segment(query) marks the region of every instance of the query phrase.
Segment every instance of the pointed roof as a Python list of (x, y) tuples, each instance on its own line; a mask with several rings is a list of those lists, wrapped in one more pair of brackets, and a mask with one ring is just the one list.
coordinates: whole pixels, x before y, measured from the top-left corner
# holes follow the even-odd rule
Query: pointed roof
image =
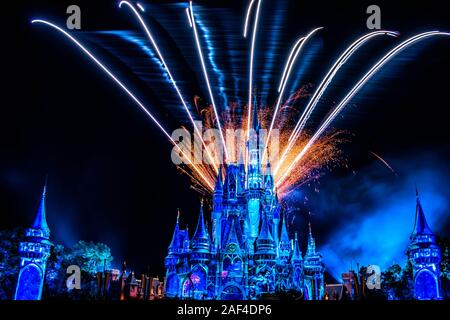
[(218, 173), (214, 190), (214, 192), (222, 192), (223, 190), (223, 181), (222, 168), (222, 164), (219, 165)]
[(205, 223), (203, 211), (203, 201), (202, 199), (201, 203), (199, 216), (196, 230), (193, 237), (193, 241), (195, 239), (208, 239), (209, 237)]
[(190, 239), (189, 238), (189, 227), (187, 224), (186, 227), (184, 231), (184, 244), (187, 244), (185, 243), (189, 244)]
[(179, 230), (180, 210), (178, 209), (177, 215), (176, 224), (171, 242), (168, 249), (169, 249), (169, 253), (175, 252), (178, 251), (179, 247)]
[(292, 260), (293, 262), (297, 261), (301, 261), (302, 260), (302, 256), (301, 251), (299, 246), (297, 233), (296, 231), (295, 236), (293, 252)]
[(203, 211), (203, 199), (201, 202), (199, 217), (196, 230), (193, 237), (191, 242), (191, 246), (193, 250), (202, 251), (209, 251), (210, 245), (210, 238), (205, 223)]
[(273, 240), (272, 236), (270, 232), (269, 226), (266, 215), (264, 215), (259, 236), (258, 235), (258, 240)]
[(39, 229), (43, 231), (45, 232), (43, 233), (49, 235), (50, 231), (46, 219), (46, 207), (45, 209), (46, 194), (47, 184), (45, 184), (43, 190), (41, 198), (40, 205), (35, 218), (34, 222), (32, 226), (33, 229)]
[(238, 238), (235, 224), (234, 219), (232, 219), (230, 229), (226, 243), (226, 245), (231, 244), (229, 243), (234, 243), (238, 245), (239, 247), (239, 242)]
[(421, 205), (417, 188), (416, 189), (416, 211), (415, 224), (413, 234), (418, 235), (433, 235), (432, 231), (428, 225), (423, 209)]
[(280, 242), (282, 242), (288, 244), (290, 242), (286, 225), (287, 219), (286, 220), (285, 215), (283, 215), (282, 220), (282, 228), (280, 238)]
[(308, 242), (307, 251), (306, 255), (313, 255), (317, 252), (316, 251), (315, 241), (312, 235), (312, 233), (311, 222), (309, 222), (309, 229)]

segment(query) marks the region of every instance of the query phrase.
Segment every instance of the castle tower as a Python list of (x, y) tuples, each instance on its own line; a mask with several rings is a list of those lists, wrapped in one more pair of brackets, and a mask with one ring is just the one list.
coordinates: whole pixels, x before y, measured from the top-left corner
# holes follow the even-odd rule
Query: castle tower
[(42, 195), (39, 208), (33, 224), (31, 228), (26, 229), (25, 234), (25, 241), (19, 243), (20, 269), (14, 297), (14, 300), (41, 300), (47, 260), (50, 255), (50, 250), (52, 245), (50, 241), (50, 230), (47, 223), (46, 218), (45, 199), (46, 201), (46, 186), (45, 184)]
[(263, 219), (260, 233), (256, 241), (255, 250), (255, 260), (257, 264), (266, 264), (271, 266), (275, 264), (276, 260), (275, 242), (270, 232), (269, 226), (269, 222), (267, 216), (263, 216)]
[(248, 215), (247, 219), (248, 229), (248, 246), (251, 251), (253, 250), (253, 244), (259, 234), (260, 219), (262, 215), (263, 206), (262, 202), (264, 194), (264, 182), (261, 168), (260, 153), (260, 141), (259, 132), (260, 128), (258, 118), (256, 104), (253, 110), (254, 112), (252, 118), (252, 131), (250, 134), (250, 138), (248, 142), (248, 153), (247, 176), (247, 192), (246, 196), (247, 200), (247, 211)]
[(324, 273), (325, 269), (322, 261), (322, 257), (320, 253), (316, 251), (315, 240), (312, 235), (311, 223), (309, 223), (309, 232), (307, 250), (304, 260), (304, 278), (309, 300), (322, 300), (324, 293)]
[[(297, 290), (301, 291), (303, 287), (303, 278), (304, 278), (302, 253), (298, 242), (298, 236), (296, 232), (295, 235), (294, 242), (292, 248), (292, 252), (291, 263), (293, 272), (292, 281), (292, 287)], [(285, 240), (283, 240), (283, 246), (285, 246), (284, 244)], [(281, 241), (280, 244), (281, 246)]]
[(418, 193), (416, 189), (416, 213), (414, 230), (410, 238), (410, 243), (408, 251), (408, 255), (413, 267), (414, 291), (414, 298), (420, 300), (425, 300), (442, 299), (441, 291), (440, 274), (441, 250), (437, 244), (435, 237), (426, 220), (424, 212), (420, 202)]
[(224, 193), (223, 186), (223, 182), (222, 165), (219, 166), (218, 174), (214, 190), (213, 197), (212, 225), (212, 240), (215, 252), (217, 252), (221, 245), (221, 239), (222, 223), (221, 225), (223, 206), (223, 197)]
[(288, 234), (286, 225), (287, 223), (287, 218), (285, 214), (283, 221), (282, 219), (282, 222), (281, 233), (278, 246), (278, 256), (280, 260), (286, 263), (287, 263), (290, 257), (292, 249)]
[[(209, 259), (210, 248), (211, 244), (210, 237), (206, 227), (203, 210), (203, 201), (202, 199), (200, 210), (197, 227), (193, 237), (191, 241), (191, 247), (192, 253), (196, 253), (200, 260)], [(204, 253), (206, 255), (200, 255)], [(192, 256), (191, 259), (192, 261)]]
[(180, 211), (178, 210), (175, 228), (173, 234), (171, 242), (168, 248), (168, 254), (165, 259), (166, 275), (167, 282), (166, 289), (166, 296), (171, 298), (179, 296), (180, 281), (178, 273), (179, 271), (177, 267), (181, 258), (184, 242), (183, 244), (184, 239), (181, 235), (181, 231), (179, 226), (180, 218)]
[(203, 201), (202, 199), (197, 227), (190, 243), (191, 250), (190, 255), (190, 260), (189, 262), (191, 267), (182, 288), (184, 297), (190, 297), (196, 299), (202, 299), (207, 296), (207, 287), (208, 281), (210, 253), (211, 245), (210, 236), (205, 223), (203, 208)]

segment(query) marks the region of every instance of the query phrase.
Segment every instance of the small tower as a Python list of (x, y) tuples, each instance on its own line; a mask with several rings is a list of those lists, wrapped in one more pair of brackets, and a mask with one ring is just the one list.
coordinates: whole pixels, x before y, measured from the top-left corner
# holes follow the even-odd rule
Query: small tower
[(179, 295), (180, 280), (178, 274), (179, 271), (177, 267), (181, 259), (181, 256), (183, 252), (183, 242), (185, 237), (182, 234), (179, 226), (180, 218), (180, 212), (178, 208), (176, 223), (174, 231), (171, 242), (168, 248), (168, 254), (165, 259), (166, 275), (167, 282), (166, 289), (166, 296), (171, 298), (180, 296)]
[(424, 212), (419, 199), (418, 191), (416, 189), (416, 213), (414, 229), (410, 237), (410, 243), (408, 251), (408, 255), (413, 267), (414, 291), (414, 298), (420, 300), (429, 300), (442, 299), (441, 291), (440, 274), (441, 251), (440, 247), (436, 244), (436, 239), (426, 220)]
[(45, 202), (46, 198), (46, 186), (45, 184), (42, 195), (39, 208), (34, 222), (31, 228), (26, 229), (25, 234), (25, 241), (19, 243), (20, 269), (14, 297), (14, 300), (41, 300), (47, 260), (50, 255), (50, 250), (52, 245), (50, 241), (50, 230), (47, 223), (46, 218)]
[(191, 241), (191, 247), (192, 253), (197, 253), (199, 257), (202, 257), (201, 260), (208, 259), (211, 243), (209, 234), (206, 227), (205, 222), (203, 211), (203, 199), (201, 202), (200, 210), (197, 227), (193, 237)]
[(281, 235), (279, 240), (278, 249), (278, 253), (279, 259), (285, 263), (287, 263), (290, 257), (292, 249), (288, 234), (287, 227), (286, 228), (287, 219), (286, 215), (282, 218), (284, 218), (281, 223), (282, 224)]
[(307, 288), (308, 292), (308, 300), (322, 300), (324, 293), (324, 273), (325, 269), (322, 260), (322, 255), (318, 252), (316, 252), (315, 240), (312, 235), (311, 223), (309, 221), (309, 232), (307, 249), (304, 260), (304, 272), (305, 284)]
[(222, 165), (220, 165), (219, 168), (216, 182), (213, 195), (213, 200), (212, 221), (212, 240), (215, 253), (219, 250), (221, 243), (221, 236), (222, 226), (221, 224), (223, 208), (223, 201), (224, 189), (223, 182)]
[(302, 291), (303, 285), (303, 279), (304, 275), (303, 270), (303, 263), (302, 254), (298, 241), (298, 236), (296, 231), (294, 241), (292, 248), (292, 252), (291, 263), (293, 272), (292, 281), (292, 286), (295, 290), (300, 291)]
[(261, 228), (260, 233), (256, 241), (255, 248), (255, 260), (257, 264), (263, 264), (274, 265), (276, 261), (275, 243), (273, 238), (270, 232), (269, 226), (269, 222), (267, 216), (263, 216)]

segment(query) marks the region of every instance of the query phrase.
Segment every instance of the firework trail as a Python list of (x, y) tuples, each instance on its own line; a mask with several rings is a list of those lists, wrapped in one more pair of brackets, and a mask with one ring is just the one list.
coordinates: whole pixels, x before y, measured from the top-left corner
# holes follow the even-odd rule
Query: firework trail
[[(124, 5), (128, 6), (132, 11), (139, 21), (147, 36), (149, 40), (153, 46), (159, 57), (168, 75), (170, 80), (173, 85), (180, 100), (194, 128), (195, 132), (198, 136), (201, 141), (204, 148), (216, 172), (219, 172), (217, 166), (213, 160), (212, 156), (203, 139), (202, 134), (197, 126), (187, 105), (172, 75), (170, 70), (165, 61), (154, 38), (151, 33), (148, 27), (135, 7), (127, 1), (122, 1), (118, 4), (120, 9)], [(143, 12), (142, 7), (138, 7), (142, 10)]]
[(450, 33), (435, 31), (430, 31), (413, 36), (398, 45), (384, 56), (376, 63), (372, 67), (357, 83), (337, 106), (333, 109), (331, 113), (321, 125), (305, 146), (297, 155), (278, 180), (277, 185), (280, 185), (289, 175), (297, 163), (306, 153), (328, 127), (335, 118), (338, 115), (351, 99), (373, 75), (386, 63), (392, 59), (395, 55), (416, 42), (433, 36), (440, 36), (438, 35), (450, 36)]
[[(254, 53), (256, 36), (258, 25), (261, 0), (257, 0), (258, 1), (254, 20), (254, 25), (251, 43), (250, 59), (249, 74), (249, 84), (248, 101), (247, 124), (247, 139), (251, 138), (250, 137), (251, 116), (252, 108), (253, 81), (253, 73)], [(255, 0), (252, 0), (248, 8), (245, 22), (244, 35), (245, 39), (247, 36), (248, 25), (250, 13), (252, 11), (253, 5)]]
[[(263, 150), (265, 156), (271, 134), (275, 128), (280, 130), (280, 147), (283, 151), (281, 158), (275, 162), (274, 179), (279, 196), (287, 195), (300, 185), (319, 179), (323, 168), (331, 169), (344, 163), (341, 150), (337, 147), (346, 141), (342, 136), (342, 131), (329, 132), (329, 125), (370, 78), (399, 52), (420, 40), (437, 35), (450, 35), (449, 33), (434, 31), (418, 34), (402, 42), (380, 59), (357, 83), (323, 121), (314, 133), (309, 133), (304, 130), (306, 122), (319, 102), (321, 97), (340, 69), (360, 47), (371, 39), (380, 35), (397, 36), (397, 32), (381, 30), (369, 33), (359, 38), (346, 48), (329, 70), (313, 94), (296, 124), (289, 122), (298, 111), (288, 104), (306, 96), (303, 86), (283, 102), (283, 95), (295, 63), (308, 39), (322, 28), (315, 28), (304, 37), (297, 39), (286, 60), (278, 88), (278, 96), (274, 108), (260, 107), (257, 116), (261, 118), (261, 128), (269, 128)], [(247, 150), (246, 145), (250, 132), (252, 109), (257, 107), (252, 101), (253, 93), (255, 44), (262, 0), (251, 0), (247, 9), (243, 33), (246, 39), (249, 33), (250, 15), (254, 14), (250, 51), (248, 104), (244, 106), (231, 102), (229, 108), (219, 116), (204, 59), (196, 24), (192, 2), (185, 8), (189, 23), (193, 31), (196, 46), (211, 103), (208, 107), (201, 109), (198, 105), (199, 96), (194, 97), (194, 104), (197, 112), (197, 116), (201, 118), (204, 130), (218, 127), (226, 163), (242, 159), (242, 150)], [(201, 138), (201, 143), (205, 150), (210, 161), (206, 164), (202, 163), (198, 164), (190, 160), (195, 158), (193, 150), (184, 150), (170, 135), (164, 127), (140, 100), (108, 68), (74, 37), (53, 23), (38, 19), (31, 22), (46, 25), (58, 31), (74, 43), (110, 77), (142, 109), (169, 140), (186, 164), (178, 166), (179, 171), (188, 176), (192, 182), (192, 188), (202, 194), (211, 194), (217, 177), (218, 167), (204, 141), (200, 129), (196, 124), (193, 116), (171, 72), (166, 63), (150, 30), (137, 9), (144, 11), (141, 6), (134, 7), (129, 1), (121, 1), (119, 7), (125, 6), (129, 7), (137, 19), (157, 54), (185, 110), (197, 136)], [(235, 144), (231, 144), (232, 148), (228, 150), (224, 135), (226, 129), (241, 129), (248, 137)], [(397, 175), (390, 165), (378, 155), (370, 151), (376, 157), (386, 165), (393, 173)], [(237, 113), (238, 109), (243, 109), (242, 114)]]
[(289, 138), (289, 142), (282, 154), (274, 172), (276, 175), (287, 155), (291, 150), (302, 130), (305, 124), (318, 102), (324, 92), (333, 79), (336, 74), (339, 70), (357, 49), (370, 39), (379, 35), (385, 35), (396, 36), (397, 33), (390, 31), (375, 31), (361, 37), (351, 44), (341, 55), (330, 69), (322, 81), (313, 95), (297, 123), (291, 133)]
[(391, 170), (393, 174), (398, 177), (398, 175), (394, 169), (380, 156), (374, 152), (373, 151), (369, 151), (369, 152), (382, 162), (386, 167)]
[(201, 177), (203, 181), (209, 189), (213, 190), (214, 183), (205, 174), (205, 172), (201, 172), (199, 168), (191, 161), (191, 157), (186, 154), (178, 145), (172, 138), (168, 132), (156, 118), (132, 92), (100, 61), (84, 46), (75, 38), (68, 33), (60, 27), (52, 23), (45, 20), (39, 19), (35, 19), (31, 21), (34, 24), (43, 24), (51, 27), (56, 30), (60, 32), (74, 43), (91, 59), (111, 78), (132, 98), (135, 102), (150, 118), (169, 140), (178, 150), (187, 162), (191, 165), (193, 170)]

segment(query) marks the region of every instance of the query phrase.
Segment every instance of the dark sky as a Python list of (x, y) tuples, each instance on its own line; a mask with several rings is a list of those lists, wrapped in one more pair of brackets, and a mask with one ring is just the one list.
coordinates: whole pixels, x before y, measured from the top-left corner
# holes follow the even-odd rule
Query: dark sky
[[(177, 206), (183, 211), (183, 220), (194, 228), (200, 196), (190, 188), (189, 180), (178, 173), (170, 158), (171, 145), (129, 98), (70, 43), (46, 27), (30, 25), (30, 18), (42, 17), (64, 26), (68, 4), (78, 4), (82, 11), (82, 30), (73, 33), (115, 71), (171, 130), (187, 123), (172, 88), (160, 73), (158, 68), (139, 47), (116, 36), (98, 31), (121, 31), (145, 42), (141, 31), (128, 10), (116, 8), (118, 1), (33, 1), (5, 9), (2, 23), (2, 61), (3, 95), (1, 126), (0, 191), (1, 229), (29, 225), (33, 220), (46, 174), (48, 174), (48, 219), (54, 242), (70, 245), (81, 239), (105, 242), (111, 247), (117, 266), (124, 258), (132, 268), (144, 270), (148, 264), (154, 272), (163, 273), (163, 262), (173, 229)], [(376, 234), (382, 234), (389, 256), (371, 258), (384, 264), (398, 258), (399, 241), (392, 245), (389, 226), (397, 226), (395, 212), (401, 210), (402, 218), (411, 219), (403, 226), (409, 230), (414, 218), (414, 182), (423, 190), (425, 210), (441, 235), (449, 235), (449, 173), (450, 150), (447, 112), (450, 64), (449, 57), (450, 42), (447, 37), (425, 41), (409, 49), (389, 64), (358, 94), (332, 127), (348, 130), (350, 140), (343, 148), (349, 167), (326, 171), (320, 182), (300, 188), (296, 200), (300, 206), (307, 194), (306, 210), (312, 212), (319, 247), (327, 254), (330, 269), (353, 259), (368, 262), (363, 251), (379, 254), (365, 246), (373, 240), (356, 236), (349, 240), (344, 236), (373, 223), (386, 225)], [(336, 1), (332, 3), (264, 0), (263, 5), (255, 77), (263, 103), (273, 104), (282, 65), (293, 41), (316, 26), (326, 27), (305, 53), (305, 63), (300, 66), (290, 85), (292, 90), (305, 83), (316, 85), (339, 53), (354, 39), (367, 32), (365, 9), (374, 1)], [(317, 125), (330, 108), (385, 51), (414, 33), (438, 29), (449, 32), (450, 25), (444, 1), (420, 2), (376, 1), (382, 10), (382, 28), (400, 31), (401, 38), (377, 40), (361, 50), (336, 79), (311, 120)], [(248, 46), (240, 35), (247, 1), (195, 1), (199, 21), (208, 29), (211, 53), (216, 66), (208, 65), (218, 100), (223, 103), (217, 74), (223, 74), (224, 95), (231, 101), (246, 98)], [(153, 1), (141, 1), (147, 6), (146, 18), (159, 36), (170, 67), (176, 70), (181, 89), (190, 102), (194, 94), (208, 99), (182, 3), (161, 5)], [(381, 155), (397, 170), (398, 178), (370, 154), (371, 150)], [(293, 224), (304, 238), (304, 218)]]

